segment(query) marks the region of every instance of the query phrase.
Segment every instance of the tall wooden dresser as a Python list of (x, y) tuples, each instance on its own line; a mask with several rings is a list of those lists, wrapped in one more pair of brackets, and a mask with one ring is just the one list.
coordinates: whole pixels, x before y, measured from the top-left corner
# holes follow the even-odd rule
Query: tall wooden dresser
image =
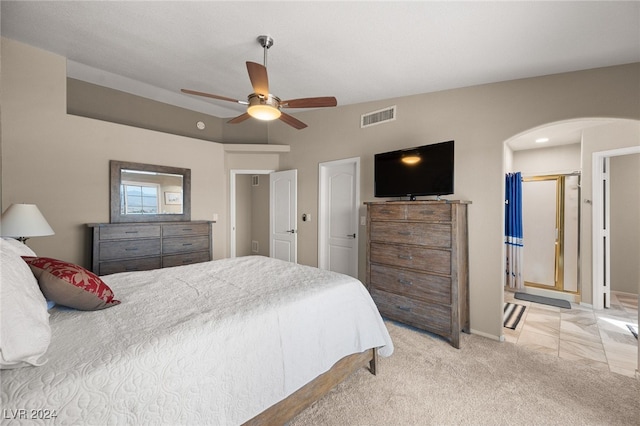
[(93, 230), (92, 271), (98, 275), (105, 275), (119, 272), (155, 269), (208, 261), (212, 259), (212, 236), (211, 221), (190, 221), (184, 222), (113, 223), (101, 223), (87, 224)]
[(423, 329), (446, 338), (456, 348), (460, 348), (460, 331), (469, 332), (467, 206), (471, 202), (459, 201), (433, 201), (367, 202), (367, 273), (366, 282), (373, 299), (383, 316)]

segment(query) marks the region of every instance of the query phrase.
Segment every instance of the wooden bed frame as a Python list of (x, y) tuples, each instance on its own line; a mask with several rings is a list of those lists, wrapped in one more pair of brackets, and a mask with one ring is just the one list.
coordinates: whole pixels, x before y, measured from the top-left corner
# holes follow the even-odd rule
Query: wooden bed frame
[(349, 355), (340, 360), (328, 371), (322, 374), (283, 400), (267, 409), (255, 417), (243, 424), (247, 426), (266, 425), (283, 425), (328, 393), (332, 389), (360, 368), (368, 366), (371, 373), (375, 375), (377, 371), (377, 347), (360, 353)]

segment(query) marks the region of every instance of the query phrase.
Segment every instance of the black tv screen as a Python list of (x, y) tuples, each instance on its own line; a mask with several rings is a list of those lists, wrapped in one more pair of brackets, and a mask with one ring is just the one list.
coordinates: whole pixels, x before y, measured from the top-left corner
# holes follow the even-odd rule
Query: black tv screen
[(454, 141), (449, 141), (395, 151), (376, 154), (374, 158), (374, 197), (408, 197), (413, 200), (416, 196), (450, 195), (454, 193)]

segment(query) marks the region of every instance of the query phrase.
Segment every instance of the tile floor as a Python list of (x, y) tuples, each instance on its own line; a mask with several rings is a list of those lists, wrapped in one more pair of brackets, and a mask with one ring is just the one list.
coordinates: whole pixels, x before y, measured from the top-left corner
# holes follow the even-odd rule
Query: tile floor
[(611, 309), (598, 310), (572, 303), (572, 309), (566, 309), (515, 299), (513, 291), (505, 291), (505, 302), (517, 303), (527, 306), (522, 318), (515, 330), (504, 328), (505, 340), (534, 350), (554, 355), (602, 369), (632, 377), (636, 376), (638, 357), (638, 342), (625, 324), (638, 324), (638, 299), (636, 295), (621, 293), (612, 293)]

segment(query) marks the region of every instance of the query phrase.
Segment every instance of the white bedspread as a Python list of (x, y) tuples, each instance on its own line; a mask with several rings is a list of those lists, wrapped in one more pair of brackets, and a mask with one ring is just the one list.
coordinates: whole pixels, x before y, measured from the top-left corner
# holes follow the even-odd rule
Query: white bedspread
[(29, 423), (33, 422), (32, 409), (55, 411), (55, 424), (240, 424), (281, 400), (323, 372), (345, 355), (380, 346), (379, 355), (388, 357), (393, 351), (393, 346), (384, 324), (369, 294), (360, 282), (347, 276), (258, 256), (252, 256), (151, 271), (118, 274), (102, 277), (123, 304), (100, 311), (83, 312), (53, 308), (51, 312), (52, 342), (47, 353), (49, 359), (45, 366), (1, 371), (3, 423), (16, 416), (14, 410), (24, 410)]

